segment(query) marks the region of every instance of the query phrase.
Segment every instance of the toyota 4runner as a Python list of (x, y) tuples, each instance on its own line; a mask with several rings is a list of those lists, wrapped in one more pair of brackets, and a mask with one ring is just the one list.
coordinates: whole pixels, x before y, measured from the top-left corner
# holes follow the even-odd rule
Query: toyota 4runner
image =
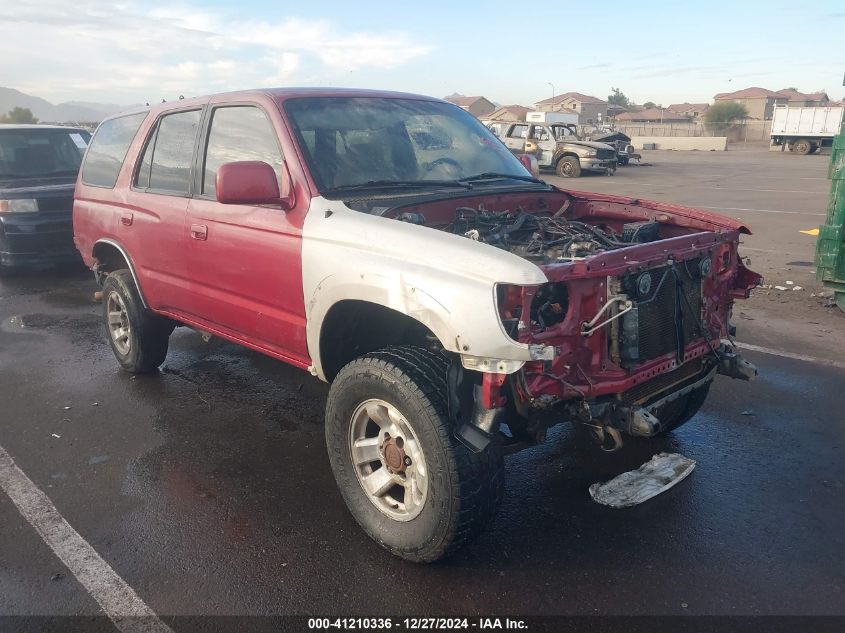
[(474, 117), (452, 104), (426, 97), (396, 93), (326, 89), (280, 89), (243, 92), (183, 100), (104, 120), (90, 143), (75, 190), (74, 241), (102, 287), (103, 320), (116, 361), (129, 372), (154, 372), (165, 359), (170, 334), (178, 324), (232, 341), (301, 368), (331, 384), (326, 409), (326, 441), (334, 475), (352, 515), (372, 538), (395, 554), (416, 562), (437, 560), (473, 538), (492, 518), (503, 492), (503, 454), (543, 441), (548, 426), (565, 420), (584, 427), (605, 451), (620, 448), (626, 436), (652, 437), (678, 427), (697, 413), (717, 373), (750, 380), (757, 371), (730, 344), (732, 301), (748, 296), (761, 277), (746, 268), (738, 254), (739, 237), (749, 230), (739, 222), (699, 210), (633, 198), (560, 190), (536, 178), (528, 155), (519, 160)]

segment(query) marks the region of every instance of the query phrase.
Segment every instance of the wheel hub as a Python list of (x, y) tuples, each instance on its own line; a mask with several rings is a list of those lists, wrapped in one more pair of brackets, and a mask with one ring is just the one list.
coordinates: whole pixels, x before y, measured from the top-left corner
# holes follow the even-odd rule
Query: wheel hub
[(382, 461), (390, 474), (404, 474), (405, 468), (411, 461), (404, 451), (404, 440), (400, 437), (395, 438), (390, 438), (386, 439), (381, 448)]
[(410, 423), (395, 406), (381, 399), (370, 399), (361, 403), (352, 413), (349, 429), (350, 458), (359, 482), (368, 499), (384, 514), (397, 521), (409, 521), (416, 517), (425, 505), (428, 489), (428, 470), (419, 439)]

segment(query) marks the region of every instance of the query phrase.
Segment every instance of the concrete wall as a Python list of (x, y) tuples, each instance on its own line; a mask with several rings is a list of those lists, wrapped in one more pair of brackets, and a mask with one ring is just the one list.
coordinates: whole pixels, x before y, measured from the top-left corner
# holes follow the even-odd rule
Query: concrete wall
[(712, 151), (725, 151), (727, 148), (727, 137), (674, 137), (652, 136), (633, 136), (632, 143), (637, 150), (642, 150), (644, 143), (655, 143), (658, 150), (689, 150)]

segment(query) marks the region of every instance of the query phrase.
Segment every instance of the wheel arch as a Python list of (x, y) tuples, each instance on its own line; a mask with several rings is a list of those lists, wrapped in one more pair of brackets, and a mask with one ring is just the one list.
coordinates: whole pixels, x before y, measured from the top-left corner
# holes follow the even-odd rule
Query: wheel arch
[(319, 335), (319, 351), (315, 360), (319, 360), (319, 373), (330, 383), (344, 366), (353, 360), (388, 345), (411, 344), (428, 347), (441, 341), (423, 321), (388, 306), (360, 299), (343, 299), (334, 303), (328, 310), (322, 320)]
[(572, 150), (565, 150), (556, 155), (554, 159), (553, 164), (556, 168), (557, 163), (565, 157), (570, 156), (578, 159), (580, 164), (580, 156)]
[(109, 273), (122, 268), (128, 268), (131, 274), (141, 300), (142, 304), (145, 308), (149, 308), (132, 260), (124, 247), (116, 241), (106, 238), (102, 238), (95, 243), (92, 250), (92, 255), (95, 261), (94, 270), (100, 283), (104, 273)]

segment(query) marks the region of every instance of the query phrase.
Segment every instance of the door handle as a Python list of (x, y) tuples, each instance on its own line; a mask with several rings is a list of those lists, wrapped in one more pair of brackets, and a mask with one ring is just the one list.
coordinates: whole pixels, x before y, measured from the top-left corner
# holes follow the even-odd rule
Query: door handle
[(133, 213), (129, 212), (126, 212), (121, 215), (121, 224), (125, 226), (131, 226), (133, 223)]
[(203, 241), (207, 240), (208, 232), (207, 225), (192, 224), (190, 230), (190, 235), (192, 239)]

